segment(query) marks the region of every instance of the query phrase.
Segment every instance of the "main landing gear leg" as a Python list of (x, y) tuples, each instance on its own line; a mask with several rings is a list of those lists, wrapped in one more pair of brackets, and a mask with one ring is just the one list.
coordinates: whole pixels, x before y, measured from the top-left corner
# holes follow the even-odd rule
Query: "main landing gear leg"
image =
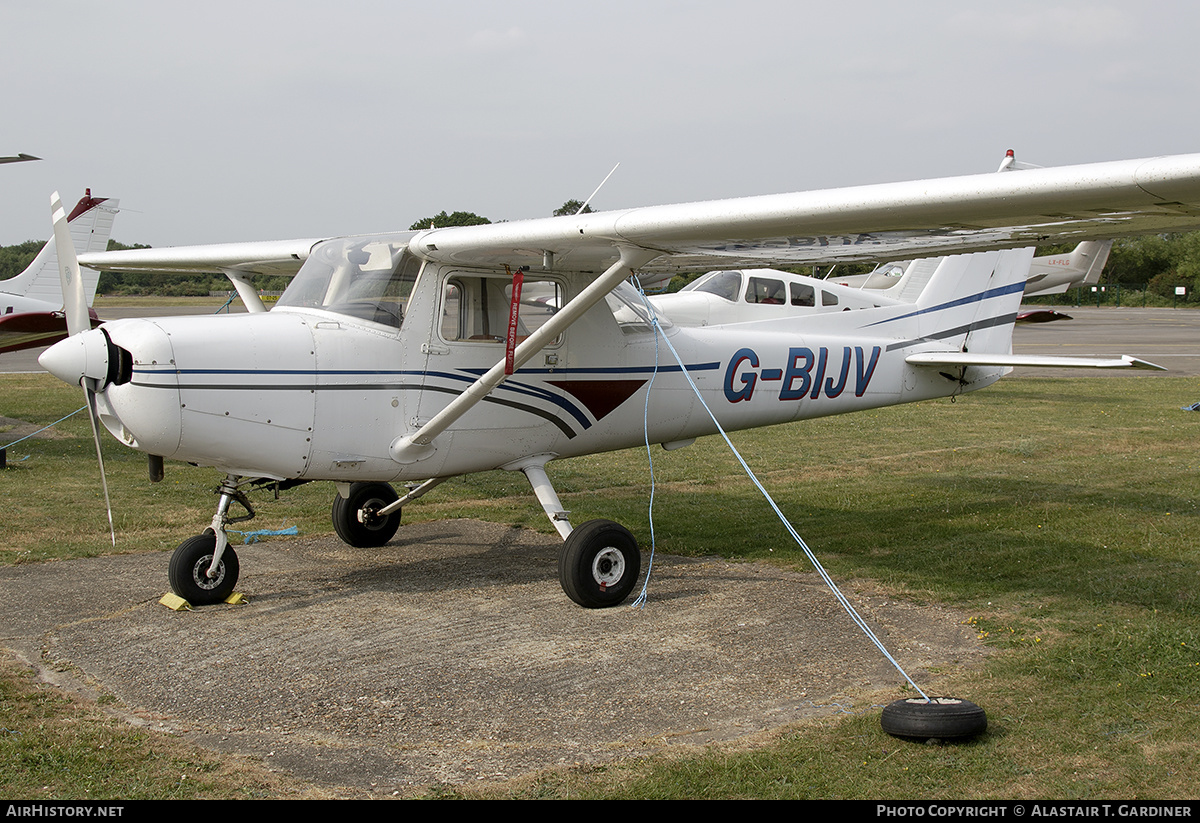
[[(193, 605), (206, 605), (221, 602), (231, 594), (237, 582), (240, 570), (237, 555), (229, 545), (226, 530), (228, 525), (253, 519), (255, 513), (244, 493), (238, 487), (239, 476), (230, 474), (225, 478), (218, 490), (220, 496), (217, 509), (209, 528), (202, 534), (184, 541), (173, 553), (167, 573), (174, 593)], [(230, 505), (236, 501), (247, 513), (232, 517), (229, 512)]]
[(618, 605), (626, 599), (636, 584), (640, 569), (640, 551), (636, 540), (628, 530), (619, 524), (608, 520), (590, 520), (573, 529), (544, 468), (552, 456), (540, 455), (503, 467), (524, 472), (549, 519), (564, 540), (558, 561), (560, 582), (564, 591), (571, 600), (586, 608), (604, 608)]

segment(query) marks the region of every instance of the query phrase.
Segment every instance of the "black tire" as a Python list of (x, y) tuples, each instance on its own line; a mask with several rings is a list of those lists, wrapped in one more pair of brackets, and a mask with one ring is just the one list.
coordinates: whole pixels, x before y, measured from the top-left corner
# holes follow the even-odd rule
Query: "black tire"
[(388, 543), (398, 530), (401, 520), (401, 510), (385, 516), (378, 516), (375, 512), (398, 499), (398, 495), (392, 487), (385, 483), (353, 483), (348, 497), (335, 496), (332, 506), (332, 521), (337, 534), (346, 544), (359, 548), (366, 548), (382, 546)]
[(884, 708), (881, 719), (883, 731), (893, 736), (918, 739), (928, 739), (932, 738), (958, 740), (973, 737), (984, 732), (987, 727), (986, 714), (981, 707), (968, 701), (949, 697), (938, 697), (927, 702), (922, 698), (909, 698), (895, 701)]
[(571, 600), (586, 608), (605, 608), (615, 606), (624, 601), (636, 585), (640, 570), (640, 551), (633, 535), (621, 525), (609, 520), (591, 520), (574, 529), (564, 542), (559, 557), (559, 571), (562, 588)]
[(232, 593), (239, 577), (240, 570), (238, 558), (232, 547), (227, 547), (223, 553), (216, 578), (211, 579), (206, 575), (215, 551), (216, 537), (210, 530), (204, 534), (190, 538), (179, 545), (171, 557), (168, 573), (170, 584), (174, 593), (192, 605), (207, 605), (222, 602)]

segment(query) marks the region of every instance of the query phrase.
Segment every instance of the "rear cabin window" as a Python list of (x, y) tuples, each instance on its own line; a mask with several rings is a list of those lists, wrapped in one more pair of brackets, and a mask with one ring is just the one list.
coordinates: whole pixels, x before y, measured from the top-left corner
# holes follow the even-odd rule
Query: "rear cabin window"
[(667, 317), (657, 314), (652, 318), (640, 293), (628, 281), (624, 281), (605, 297), (609, 309), (623, 334), (628, 335), (653, 332), (654, 321), (663, 329), (670, 329), (673, 325)]
[(815, 290), (811, 285), (795, 283), (791, 283), (791, 292), (790, 305), (798, 307), (815, 307)]

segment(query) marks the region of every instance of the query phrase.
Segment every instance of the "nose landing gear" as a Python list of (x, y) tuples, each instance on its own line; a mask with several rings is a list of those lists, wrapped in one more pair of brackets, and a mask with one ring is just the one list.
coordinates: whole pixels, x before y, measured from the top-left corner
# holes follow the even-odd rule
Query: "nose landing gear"
[[(210, 527), (202, 534), (184, 541), (173, 553), (168, 570), (168, 577), (174, 593), (193, 605), (207, 605), (221, 602), (231, 594), (237, 582), (240, 570), (237, 555), (229, 546), (226, 531), (227, 525), (253, 519), (255, 513), (246, 496), (238, 487), (241, 478), (229, 474), (219, 488), (220, 499)], [(235, 502), (247, 513), (239, 516), (229, 516), (229, 506)]]
[(212, 569), (216, 549), (217, 537), (210, 529), (203, 534), (185, 540), (173, 553), (168, 573), (172, 589), (177, 595), (193, 605), (207, 605), (223, 601), (232, 593), (240, 572), (237, 554), (227, 547), (217, 561), (215, 574)]

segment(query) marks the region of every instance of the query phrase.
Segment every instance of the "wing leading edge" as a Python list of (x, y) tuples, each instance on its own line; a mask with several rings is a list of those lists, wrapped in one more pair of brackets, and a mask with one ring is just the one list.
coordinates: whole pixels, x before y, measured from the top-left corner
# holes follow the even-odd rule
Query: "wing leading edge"
[(241, 243), (138, 249), (80, 255), (79, 261), (81, 265), (104, 271), (172, 273), (203, 273), (220, 274), (232, 272), (243, 274), (294, 274), (307, 258), (313, 246), (324, 238), (277, 241), (260, 241)]
[(599, 270), (617, 258), (616, 243), (658, 252), (660, 256), (644, 267), (648, 272), (802, 264), (819, 261), (900, 259), (1144, 233), (1200, 229), (1200, 154), (1195, 154), (1023, 171), (1019, 174), (988, 174), (644, 208), (487, 225), (427, 230), (414, 237), (409, 248), (424, 258), (466, 265), (543, 265), (552, 259), (555, 267), (580, 271)]
[[(410, 251), (427, 260), (486, 267), (512, 266), (600, 273), (620, 258), (620, 248), (635, 248), (653, 257), (640, 270), (652, 273), (840, 261), (892, 260), (1158, 232), (1200, 229), (1200, 153), (1064, 167), (1024, 169), (1020, 174), (987, 174), (641, 208), (472, 226), (434, 229), (416, 233), (409, 242)], [(81, 257), (81, 264), (101, 270), (132, 271), (290, 274), (299, 269), (317, 239), (108, 252)]]

